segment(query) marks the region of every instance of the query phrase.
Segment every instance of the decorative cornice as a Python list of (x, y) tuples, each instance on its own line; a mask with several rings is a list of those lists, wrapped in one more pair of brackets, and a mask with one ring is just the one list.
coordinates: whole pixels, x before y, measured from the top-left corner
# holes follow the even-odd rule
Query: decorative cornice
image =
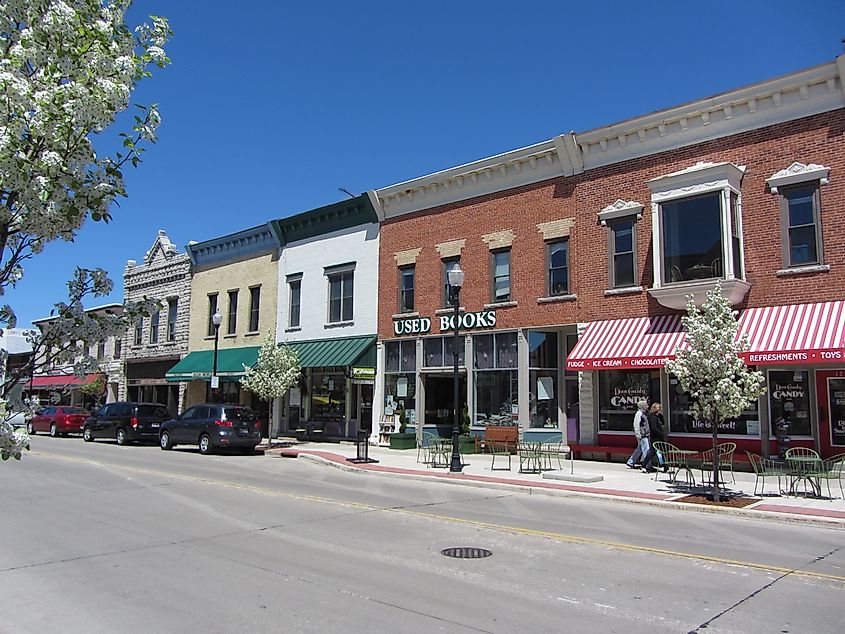
[(144, 260), (146, 264), (150, 264), (155, 256), (156, 252), (160, 249), (165, 258), (168, 259), (176, 255), (178, 251), (176, 246), (171, 241), (163, 229), (159, 229), (157, 237), (150, 249), (146, 252)]
[(396, 262), (397, 266), (407, 266), (415, 264), (417, 259), (421, 252), (422, 248), (415, 248), (394, 253), (394, 258)]
[(580, 133), (571, 132), (540, 143), (375, 190), (386, 219), (562, 176), (571, 176), (599, 167), (692, 145), (822, 113), (845, 107), (845, 86), (842, 79), (845, 68), (845, 53), (836, 61), (625, 121)]
[(515, 237), (512, 229), (505, 230), (494, 232), (482, 236), (482, 241), (486, 244), (490, 250), (501, 249), (507, 248), (512, 246)]
[(537, 224), (536, 226), (543, 239), (547, 241), (569, 236), (571, 230), (575, 223), (575, 218), (564, 218), (548, 222)]
[(440, 254), (441, 258), (445, 258), (460, 257), (462, 250), (466, 244), (466, 239), (459, 239), (436, 244), (435, 247), (436, 251)]
[(819, 181), (820, 185), (826, 185), (829, 181), (829, 176), (830, 168), (821, 165), (813, 164), (804, 164), (799, 162), (795, 162), (787, 168), (777, 172), (766, 181), (769, 185), (772, 193), (778, 193), (778, 188), (793, 184), (811, 181)]
[(641, 219), (644, 207), (641, 203), (633, 201), (626, 201), (619, 199), (614, 203), (607, 206), (598, 213), (599, 220), (602, 226), (606, 226), (607, 222), (618, 219), (635, 215), (637, 220)]
[(276, 251), (282, 247), (276, 233), (271, 229), (270, 222), (235, 233), (198, 243), (189, 243), (186, 249), (194, 266), (211, 266), (218, 265), (231, 260), (249, 258)]
[(728, 162), (715, 163), (711, 162), (699, 162), (692, 166), (676, 172), (657, 177), (647, 182), (652, 192), (652, 202), (657, 202), (723, 188), (729, 186), (738, 192), (745, 172), (745, 166), (738, 166)]

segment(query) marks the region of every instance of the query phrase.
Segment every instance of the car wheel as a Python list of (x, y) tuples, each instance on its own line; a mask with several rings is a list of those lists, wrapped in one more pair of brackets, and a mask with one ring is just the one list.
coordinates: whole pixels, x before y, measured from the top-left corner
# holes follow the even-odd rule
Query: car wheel
[(90, 427), (86, 426), (83, 430), (83, 440), (86, 442), (93, 442), (94, 438)]
[(31, 422), (27, 422), (27, 433), (30, 435), (36, 435), (36, 430), (34, 426)]
[(128, 444), (128, 438), (126, 432), (123, 428), (119, 428), (116, 432), (116, 438), (117, 444), (122, 446)]
[(163, 450), (168, 450), (172, 449), (173, 445), (170, 438), (169, 432), (163, 431), (160, 436), (160, 448)]
[(199, 450), (201, 454), (205, 455), (210, 454), (212, 450), (212, 446), (210, 438), (208, 434), (202, 434), (199, 439)]
[(59, 433), (58, 434), (57, 424), (53, 423), (50, 428), (49, 435), (52, 437), (58, 437)]

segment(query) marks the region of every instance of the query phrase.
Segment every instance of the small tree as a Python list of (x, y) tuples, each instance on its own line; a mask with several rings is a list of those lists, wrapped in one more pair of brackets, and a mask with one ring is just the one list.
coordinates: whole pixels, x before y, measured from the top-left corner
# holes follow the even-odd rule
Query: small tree
[(29, 450), (29, 437), (24, 430), (16, 430), (8, 420), (7, 404), (5, 400), (0, 399), (0, 459), (5, 461), (11, 458), (20, 460), (23, 449)]
[(268, 402), (269, 406), (268, 437), (268, 444), (272, 444), (272, 434), (273, 404), (274, 400), (282, 397), (298, 381), (300, 373), (300, 367), (297, 353), (289, 346), (285, 344), (278, 346), (272, 333), (268, 333), (259, 352), (258, 360), (255, 366), (249, 367), (244, 364), (245, 374), (241, 381), (241, 387), (254, 393), (260, 399)]
[(694, 420), (707, 421), (712, 425), (713, 458), (713, 499), (719, 502), (718, 463), (717, 445), (719, 425), (726, 420), (740, 416), (747, 405), (766, 391), (762, 372), (750, 370), (738, 354), (747, 350), (749, 345), (747, 335), (736, 341), (738, 324), (729, 300), (721, 294), (721, 285), (717, 282), (716, 286), (708, 292), (700, 310), (696, 307), (692, 295), (687, 300), (687, 315), (682, 318), (689, 350), (676, 349), (676, 359), (666, 363), (666, 370), (676, 376), (682, 389), (690, 395), (690, 409)]

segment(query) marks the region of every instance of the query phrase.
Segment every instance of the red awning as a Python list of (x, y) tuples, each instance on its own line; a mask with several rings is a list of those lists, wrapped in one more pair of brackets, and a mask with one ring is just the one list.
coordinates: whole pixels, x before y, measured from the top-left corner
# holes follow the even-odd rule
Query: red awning
[(795, 364), (810, 363), (841, 362), (845, 359), (845, 301), (830, 302), (745, 309), (739, 320), (738, 336), (749, 334), (750, 351), (740, 354), (749, 365)]
[(567, 371), (606, 369), (645, 369), (662, 367), (668, 359), (673, 359), (675, 348), (686, 348), (686, 334), (683, 328), (680, 315), (645, 317), (591, 322), (567, 358)]
[(86, 385), (91, 383), (102, 375), (98, 374), (89, 374), (82, 377), (71, 375), (62, 375), (42, 376), (34, 377), (32, 381), (32, 389), (70, 386), (75, 385)]

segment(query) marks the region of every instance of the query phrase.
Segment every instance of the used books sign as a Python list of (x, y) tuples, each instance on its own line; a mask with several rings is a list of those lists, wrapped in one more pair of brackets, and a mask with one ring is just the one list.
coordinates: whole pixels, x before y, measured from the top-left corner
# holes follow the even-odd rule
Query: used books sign
[[(465, 312), (459, 314), (459, 330), (469, 330), (481, 328), (490, 328), (495, 327), (497, 322), (495, 309), (477, 312)], [(399, 319), (394, 321), (394, 334), (398, 336), (406, 335), (425, 334), (431, 332), (432, 320), (426, 317)], [(455, 315), (439, 315), (439, 326), (441, 332), (453, 331), (455, 324)]]

